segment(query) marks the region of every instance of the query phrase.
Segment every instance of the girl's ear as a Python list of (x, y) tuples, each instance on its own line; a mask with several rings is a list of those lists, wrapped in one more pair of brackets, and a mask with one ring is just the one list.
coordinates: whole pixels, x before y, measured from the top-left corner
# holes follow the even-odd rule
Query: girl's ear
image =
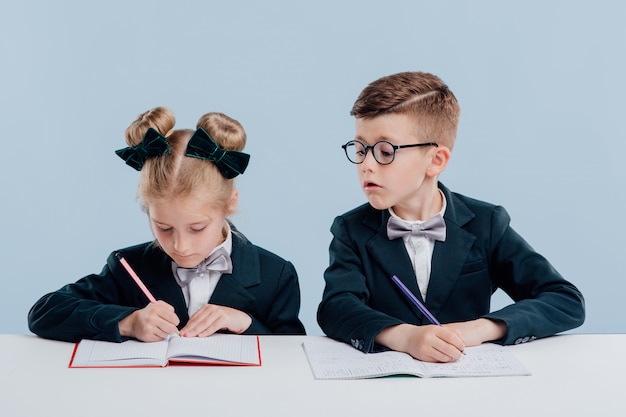
[(230, 198), (228, 202), (227, 211), (227, 215), (232, 215), (236, 211), (238, 204), (238, 191), (237, 189), (233, 189)]
[(427, 176), (436, 177), (444, 171), (451, 156), (451, 150), (446, 146), (441, 145), (436, 147), (434, 152), (432, 156), (431, 162), (426, 172)]

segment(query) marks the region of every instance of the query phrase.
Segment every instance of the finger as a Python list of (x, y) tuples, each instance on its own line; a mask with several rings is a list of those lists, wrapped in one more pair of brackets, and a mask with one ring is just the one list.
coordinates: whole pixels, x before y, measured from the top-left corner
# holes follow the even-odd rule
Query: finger
[(179, 316), (177, 316), (173, 307), (166, 303), (160, 301), (157, 303), (153, 303), (153, 314), (155, 314), (158, 319), (163, 320), (175, 326), (177, 326), (180, 322)]
[(459, 352), (463, 353), (465, 349), (465, 343), (463, 338), (460, 333), (457, 329), (447, 328), (440, 327), (440, 331), (436, 333), (438, 337), (448, 344), (453, 345)]
[(169, 311), (164, 314), (161, 315), (160, 318), (169, 323), (173, 326), (175, 327), (179, 325), (180, 324), (180, 320), (178, 316), (173, 312)]
[(158, 300), (157, 303), (152, 303), (157, 305), (166, 311), (174, 312), (175, 310), (175, 308), (173, 306), (162, 300)]
[(186, 337), (194, 337), (198, 334), (196, 329), (200, 326), (200, 324), (204, 319), (205, 315), (200, 310), (195, 313), (190, 318), (186, 324), (181, 330), (181, 335), (184, 335)]
[(207, 337), (213, 334), (226, 327), (224, 323), (223, 325), (224, 318), (220, 318), (220, 319), (214, 321), (206, 328), (198, 333), (198, 337)]
[(154, 342), (162, 340), (166, 337), (168, 337), (157, 327), (151, 327), (153, 328), (146, 329), (142, 336), (138, 338), (140, 340), (146, 342)]
[(440, 362), (449, 362), (459, 360), (463, 354), (463, 351), (458, 348), (454, 345), (450, 344), (445, 341), (441, 340), (441, 342), (436, 344), (433, 348), (433, 356)]
[(223, 309), (217, 308), (207, 308), (196, 319), (192, 325), (191, 330), (194, 336), (201, 337), (206, 337), (226, 327), (228, 318)]
[(159, 329), (159, 335), (163, 337), (167, 337), (170, 335), (179, 333), (178, 328), (174, 325), (170, 323), (166, 322), (161, 322), (158, 329)]

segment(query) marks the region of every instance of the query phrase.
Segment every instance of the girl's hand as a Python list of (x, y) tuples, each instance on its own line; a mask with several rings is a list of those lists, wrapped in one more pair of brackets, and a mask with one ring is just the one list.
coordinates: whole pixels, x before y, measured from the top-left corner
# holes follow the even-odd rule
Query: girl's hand
[(377, 342), (393, 350), (404, 352), (419, 360), (430, 362), (449, 362), (456, 361), (463, 355), (465, 344), (460, 332), (454, 329), (432, 325), (417, 326), (408, 324), (402, 324), (389, 327), (380, 332), (376, 338)]
[(240, 334), (249, 328), (252, 323), (252, 318), (247, 314), (239, 310), (233, 308), (211, 304), (207, 304), (194, 313), (184, 328), (180, 331), (180, 335), (184, 337), (206, 337), (220, 330), (227, 330), (236, 334)]
[(161, 300), (154, 303), (150, 303), (142, 309), (135, 311), (120, 321), (118, 325), (121, 336), (132, 337), (141, 341), (148, 342), (161, 341), (171, 334), (178, 332), (177, 326), (180, 322), (172, 306)]

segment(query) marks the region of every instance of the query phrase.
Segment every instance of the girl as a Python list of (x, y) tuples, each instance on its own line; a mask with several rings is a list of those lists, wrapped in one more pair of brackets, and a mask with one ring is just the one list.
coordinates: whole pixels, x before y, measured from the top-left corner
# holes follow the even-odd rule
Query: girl
[[(148, 216), (156, 240), (117, 251), (110, 255), (101, 273), (87, 276), (41, 298), (31, 309), (28, 316), (29, 330), (42, 337), (74, 342), (84, 338), (112, 341), (120, 341), (131, 338), (143, 341), (158, 341), (177, 331), (182, 337), (206, 337), (220, 330), (240, 334), (304, 334), (304, 328), (299, 319), (300, 293), (296, 271), (291, 263), (249, 242), (227, 219), (237, 208), (238, 197), (233, 178), (245, 170), (250, 156), (241, 152), (246, 142), (245, 131), (239, 122), (221, 113), (208, 113), (200, 118), (196, 130), (174, 130), (175, 118), (169, 109), (157, 107), (139, 116), (125, 131), (127, 147), (116, 152), (130, 166), (140, 171), (138, 197)], [(119, 262), (120, 255), (129, 263), (157, 301), (151, 303)]]

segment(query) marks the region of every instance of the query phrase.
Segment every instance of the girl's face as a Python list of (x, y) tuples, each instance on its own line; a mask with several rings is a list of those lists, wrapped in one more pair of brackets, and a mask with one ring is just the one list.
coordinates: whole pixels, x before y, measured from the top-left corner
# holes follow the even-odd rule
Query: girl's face
[[(153, 232), (161, 247), (180, 267), (193, 268), (201, 262), (212, 252), (214, 248), (225, 240), (224, 229), (227, 212), (220, 206), (207, 203), (193, 196), (189, 196), (167, 201), (160, 201), (147, 204), (148, 214)], [(233, 211), (237, 201), (237, 195), (235, 190), (230, 200)]]

